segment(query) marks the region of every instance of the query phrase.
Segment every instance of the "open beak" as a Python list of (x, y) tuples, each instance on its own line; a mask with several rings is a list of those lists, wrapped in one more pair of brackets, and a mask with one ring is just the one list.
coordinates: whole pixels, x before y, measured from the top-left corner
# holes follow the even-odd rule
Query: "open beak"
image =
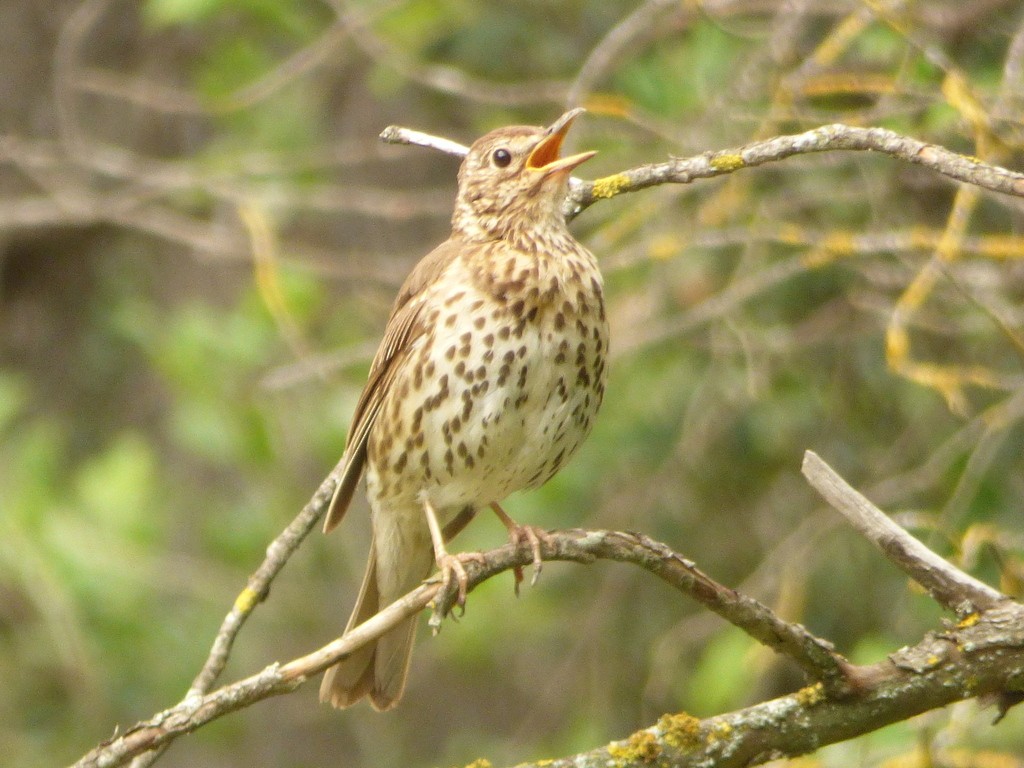
[(540, 172), (546, 177), (556, 173), (569, 173), (578, 166), (595, 155), (597, 151), (590, 151), (560, 158), (559, 154), (562, 143), (575, 118), (584, 112), (584, 108), (575, 108), (565, 113), (554, 122), (546, 131), (544, 137), (531, 152), (526, 163), (527, 168)]

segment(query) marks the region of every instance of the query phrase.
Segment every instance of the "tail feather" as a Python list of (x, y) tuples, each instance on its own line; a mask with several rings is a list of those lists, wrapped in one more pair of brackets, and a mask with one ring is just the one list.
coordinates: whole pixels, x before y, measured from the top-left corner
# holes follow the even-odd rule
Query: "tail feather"
[[(375, 710), (384, 711), (395, 706), (403, 694), (409, 670), (418, 618), (414, 616), (371, 643), (354, 652), (326, 672), (320, 688), (320, 700), (339, 708), (351, 706), (367, 696)], [(346, 628), (346, 632), (365, 621), (409, 590), (413, 588), (428, 575), (432, 561), (430, 548), (426, 549), (426, 557), (398, 558), (385, 566), (390, 569), (401, 568), (399, 583), (387, 590), (388, 594), (382, 595), (379, 586), (376, 541), (372, 542), (366, 571), (357, 602)], [(397, 574), (388, 573), (392, 578)]]
[[(358, 649), (334, 666), (328, 669), (323, 679), (320, 690), (320, 701), (329, 703), (337, 708), (346, 708), (370, 693), (372, 688), (376, 643), (370, 643)], [(375, 550), (371, 542), (370, 553), (366, 570), (358, 598), (345, 630), (346, 633), (374, 615), (378, 611), (379, 599), (377, 584)]]

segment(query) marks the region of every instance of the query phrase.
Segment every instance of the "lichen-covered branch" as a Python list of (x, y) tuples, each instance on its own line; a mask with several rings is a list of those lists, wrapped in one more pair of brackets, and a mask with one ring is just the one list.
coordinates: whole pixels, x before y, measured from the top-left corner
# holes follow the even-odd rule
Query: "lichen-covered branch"
[(1024, 606), (1010, 602), (948, 632), (930, 635), (915, 647), (903, 649), (879, 664), (857, 668), (861, 686), (843, 697), (828, 696), (820, 684), (748, 708), (702, 720), (685, 713), (662, 716), (655, 724), (624, 739), (585, 753), (533, 763), (521, 763), (517, 768), (627, 768), (657, 765), (678, 768), (738, 768), (809, 753), (829, 744), (840, 742), (954, 702), (993, 693), (1024, 690)]
[[(573, 180), (563, 211), (571, 219), (599, 200), (665, 183), (688, 183), (786, 159), (791, 156), (830, 151), (875, 151), (906, 162), (923, 166), (951, 179), (992, 191), (1024, 197), (1024, 174), (993, 165), (883, 128), (866, 128), (832, 123), (799, 134), (778, 136), (739, 147), (705, 152), (689, 158), (674, 158), (665, 162), (643, 165), (592, 181)], [(412, 144), (436, 149), (449, 154), (462, 155), (467, 150), (457, 143), (397, 126), (390, 126), (382, 132), (381, 139), (389, 143)]]

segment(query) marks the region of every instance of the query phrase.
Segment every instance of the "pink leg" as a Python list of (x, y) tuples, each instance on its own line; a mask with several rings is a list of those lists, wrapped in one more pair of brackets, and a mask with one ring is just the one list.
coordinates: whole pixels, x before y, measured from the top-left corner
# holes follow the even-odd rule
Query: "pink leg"
[[(536, 583), (542, 568), (542, 561), (540, 549), (541, 541), (550, 542), (550, 538), (544, 530), (533, 526), (517, 524), (501, 507), (498, 503), (492, 503), (491, 508), (508, 530), (510, 542), (518, 547), (525, 542), (529, 543), (533, 556), (533, 563), (534, 571), (531, 580), (531, 586)], [(515, 588), (517, 595), (519, 586), (523, 578), (522, 569), (517, 567), (515, 571)]]

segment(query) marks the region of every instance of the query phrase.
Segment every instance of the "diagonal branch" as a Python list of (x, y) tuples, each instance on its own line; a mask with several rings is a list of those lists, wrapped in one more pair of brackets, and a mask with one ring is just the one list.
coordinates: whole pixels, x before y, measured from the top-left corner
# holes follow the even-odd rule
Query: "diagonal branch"
[(191, 685), (186, 699), (206, 693), (222, 672), (228, 660), (234, 640), (244, 624), (257, 605), (265, 599), (271, 583), (323, 514), (334, 492), (336, 481), (333, 472), (321, 485), (310, 500), (291, 523), (282, 531), (267, 548), (265, 560), (250, 577), (245, 588), (240, 592), (218, 631), (204, 666)]
[(874, 544), (889, 560), (920, 585), (941, 605), (963, 617), (978, 611), (988, 610), (1008, 600), (1008, 597), (964, 572), (928, 548), (895, 523), (865, 497), (850, 486), (830, 467), (812, 451), (806, 451), (802, 471), (809, 483), (866, 538)]

